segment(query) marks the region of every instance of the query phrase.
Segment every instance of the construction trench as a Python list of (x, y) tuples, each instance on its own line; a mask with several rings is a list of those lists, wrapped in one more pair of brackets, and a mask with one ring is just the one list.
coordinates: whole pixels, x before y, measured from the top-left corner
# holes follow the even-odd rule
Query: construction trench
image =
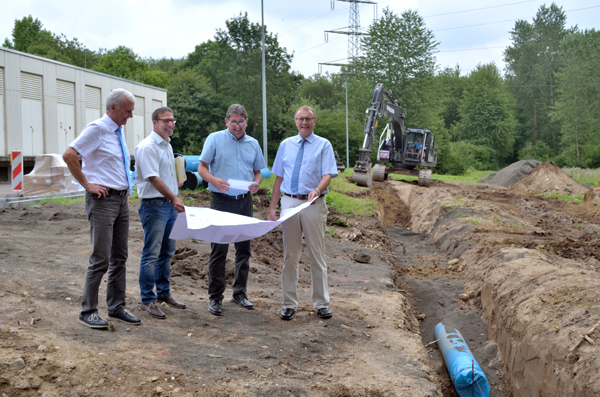
[[(150, 319), (139, 308), (138, 266), (144, 239), (136, 204), (132, 202), (127, 275), (127, 308), (142, 319), (142, 326), (129, 329), (118, 323), (113, 332), (94, 331), (76, 324), (89, 248), (89, 228), (82, 203), (67, 205), (48, 203), (39, 207), (0, 209), (0, 396), (99, 396), (109, 394), (152, 396), (457, 396), (432, 333), (438, 322), (459, 330), (489, 380), (492, 396), (600, 396), (600, 362), (596, 351), (600, 330), (593, 329), (600, 319), (599, 243), (600, 203), (596, 188), (581, 187), (550, 162), (536, 168), (511, 170), (511, 175), (522, 174), (510, 187), (453, 184), (433, 180), (429, 188), (391, 180), (349, 194), (358, 198), (377, 198), (377, 216), (361, 219), (329, 211), (326, 241), (333, 319), (318, 320), (310, 302), (310, 273), (307, 253), (301, 257), (299, 288), (300, 304), (293, 321), (279, 320), (282, 245), (280, 228), (254, 241), (248, 294), (256, 310), (242, 310), (226, 298), (233, 275), (233, 248), (227, 264), (228, 290), (220, 319), (207, 313), (207, 260), (211, 245), (197, 240), (180, 240), (171, 270), (172, 295), (189, 306), (184, 311), (162, 307), (168, 320)], [(270, 200), (264, 189), (255, 196), (256, 216), (261, 217)], [(578, 205), (542, 195), (548, 193), (586, 195)], [(197, 206), (208, 206), (207, 193), (192, 193)], [(101, 297), (98, 313), (106, 315), (106, 306)]]

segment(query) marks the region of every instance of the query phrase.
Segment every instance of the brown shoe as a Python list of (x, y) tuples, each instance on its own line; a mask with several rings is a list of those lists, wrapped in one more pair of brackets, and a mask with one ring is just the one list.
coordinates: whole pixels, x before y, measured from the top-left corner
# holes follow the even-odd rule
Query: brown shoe
[(167, 317), (166, 316), (158, 307), (155, 302), (152, 302), (148, 304), (144, 304), (142, 303), (140, 304), (143, 309), (149, 314), (153, 317), (160, 319), (164, 319)]
[(179, 309), (185, 309), (186, 305), (173, 299), (171, 295), (168, 296), (163, 298), (157, 298), (157, 301), (165, 303), (171, 307)]

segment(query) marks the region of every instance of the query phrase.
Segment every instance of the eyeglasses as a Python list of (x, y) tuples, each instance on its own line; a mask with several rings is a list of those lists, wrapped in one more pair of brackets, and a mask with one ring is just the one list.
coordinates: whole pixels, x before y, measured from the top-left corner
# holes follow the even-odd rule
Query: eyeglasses
[(167, 118), (163, 119), (157, 119), (163, 122), (164, 123), (168, 123), (172, 122), (174, 125), (177, 121), (177, 119), (173, 118)]
[(246, 123), (246, 121), (242, 121), (238, 122), (229, 121), (229, 125), (230, 124), (234, 126), (244, 126)]
[(303, 122), (312, 122), (310, 121), (317, 119), (314, 117), (310, 117), (312, 118), (295, 118), (295, 120)]

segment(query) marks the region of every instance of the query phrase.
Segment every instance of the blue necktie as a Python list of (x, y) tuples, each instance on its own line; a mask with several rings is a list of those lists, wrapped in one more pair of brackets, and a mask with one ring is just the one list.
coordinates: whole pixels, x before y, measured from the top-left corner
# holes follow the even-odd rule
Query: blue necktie
[(301, 142), (297, 155), (295, 162), (294, 168), (292, 173), (291, 186), (292, 193), (298, 193), (298, 189), (299, 173), (304, 151), (304, 144), (306, 141), (306, 139), (302, 139)]
[(127, 153), (125, 147), (124, 139), (121, 126), (120, 125), (117, 131), (119, 138), (123, 159), (125, 171), (128, 182), (129, 195), (132, 196), (132, 191), (131, 176), (129, 170), (129, 162), (127, 158)]

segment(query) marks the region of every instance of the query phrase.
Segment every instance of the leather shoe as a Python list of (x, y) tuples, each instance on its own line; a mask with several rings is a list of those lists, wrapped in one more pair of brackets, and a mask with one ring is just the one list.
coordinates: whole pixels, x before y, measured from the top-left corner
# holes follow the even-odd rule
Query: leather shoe
[(98, 316), (97, 313), (93, 313), (85, 315), (80, 315), (78, 321), (79, 323), (91, 328), (96, 329), (108, 329), (108, 323)]
[(288, 321), (292, 319), (294, 315), (295, 311), (294, 309), (290, 308), (284, 308), (280, 314), (280, 318), (283, 320)]
[(331, 310), (326, 307), (325, 307), (317, 309), (317, 313), (318, 317), (324, 319), (328, 319), (332, 317), (332, 313)]
[(169, 296), (161, 298), (157, 298), (157, 301), (166, 303), (169, 306), (173, 308), (181, 309), (185, 309), (186, 305), (183, 303), (176, 301), (170, 294)]
[(214, 315), (219, 316), (223, 315), (222, 314), (222, 304), (220, 300), (211, 299), (209, 305), (209, 312)]
[(141, 324), (141, 320), (133, 315), (128, 311), (128, 310), (124, 309), (122, 311), (116, 314), (110, 315), (108, 315), (108, 318), (112, 320), (117, 320), (126, 323), (130, 325), (139, 325)]
[(253, 304), (248, 300), (245, 294), (236, 294), (238, 295), (233, 295), (233, 301), (243, 308), (251, 310), (254, 308)]
[(153, 317), (160, 319), (164, 319), (167, 317), (166, 316), (158, 307), (155, 302), (151, 302), (147, 304), (140, 303), (141, 307), (149, 314)]

